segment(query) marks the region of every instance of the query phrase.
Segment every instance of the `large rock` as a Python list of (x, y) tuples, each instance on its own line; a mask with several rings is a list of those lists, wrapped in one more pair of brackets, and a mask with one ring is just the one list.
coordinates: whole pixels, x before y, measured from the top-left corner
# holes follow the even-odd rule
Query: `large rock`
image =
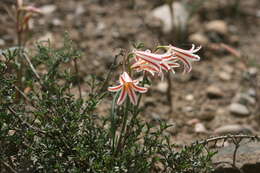
[(252, 134), (254, 130), (251, 127), (239, 125), (237, 124), (232, 124), (228, 125), (224, 125), (214, 130), (214, 134), (220, 135), (233, 134), (241, 134), (239, 133), (248, 134)]
[[(213, 163), (217, 163), (221, 162), (224, 164), (220, 164), (216, 170), (212, 173), (242, 173), (240, 172), (249, 173), (260, 173), (260, 142), (249, 142), (251, 143), (242, 142), (238, 150), (236, 158), (236, 164), (237, 168), (232, 167), (233, 155), (235, 147), (234, 145), (230, 145), (219, 149), (217, 154), (213, 157)], [(242, 140), (245, 141), (247, 140)]]
[(189, 14), (187, 10), (183, 4), (179, 2), (175, 2), (172, 4), (173, 10), (173, 20), (172, 18), (169, 6), (166, 4), (162, 6), (156, 8), (151, 12), (153, 17), (155, 17), (159, 19), (163, 22), (163, 26), (162, 29), (164, 33), (169, 33), (173, 28), (174, 27), (180, 28), (181, 30), (186, 29), (187, 24), (188, 20)]

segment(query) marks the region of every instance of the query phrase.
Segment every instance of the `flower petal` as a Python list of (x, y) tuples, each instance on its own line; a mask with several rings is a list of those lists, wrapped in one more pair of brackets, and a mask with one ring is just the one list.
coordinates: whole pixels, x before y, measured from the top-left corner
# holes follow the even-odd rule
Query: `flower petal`
[(119, 91), (122, 87), (122, 85), (117, 85), (119, 86), (110, 87), (109, 86), (108, 91), (113, 92)]
[(200, 59), (201, 58), (197, 55), (193, 53), (195, 53), (201, 49), (201, 47), (198, 47), (198, 48), (194, 50), (195, 46), (193, 44), (192, 47), (190, 50), (185, 50), (172, 46), (170, 46), (170, 49), (172, 49), (174, 55), (179, 56), (185, 57), (186, 58), (191, 59), (195, 61), (199, 61)]
[(137, 96), (133, 88), (130, 87), (126, 89), (129, 97), (132, 104), (136, 105), (137, 103)]
[(192, 68), (190, 61), (186, 59), (181, 56), (179, 57), (180, 61), (182, 61), (184, 64), (184, 68), (185, 72), (189, 72), (193, 69)]
[(127, 94), (126, 89), (123, 85), (123, 87), (121, 91), (120, 95), (117, 101), (117, 104), (120, 105), (123, 103), (126, 98)]
[(135, 84), (132, 85), (134, 90), (140, 92), (140, 93), (144, 93), (148, 91), (148, 88), (138, 86)]

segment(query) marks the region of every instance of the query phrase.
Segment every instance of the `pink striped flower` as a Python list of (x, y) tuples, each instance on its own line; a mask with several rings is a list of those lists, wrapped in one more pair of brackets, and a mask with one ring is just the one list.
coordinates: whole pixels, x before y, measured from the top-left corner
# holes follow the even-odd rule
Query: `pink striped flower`
[(146, 71), (150, 73), (154, 76), (154, 74), (158, 72), (157, 68), (153, 65), (149, 63), (148, 62), (141, 59), (137, 61), (130, 67), (133, 69), (137, 71), (137, 72)]
[(176, 56), (175, 58), (170, 52), (168, 52), (161, 54), (151, 53), (151, 51), (149, 50), (144, 51), (134, 50), (133, 53), (134, 53), (136, 62), (131, 66), (134, 69), (138, 71), (147, 71), (151, 73), (153, 75), (156, 73), (158, 73), (158, 75), (163, 76), (163, 74), (162, 70), (168, 71), (172, 71), (174, 72), (173, 68), (178, 67), (179, 67), (179, 64), (175, 62), (178, 60)]
[(185, 50), (175, 47), (171, 45), (163, 47), (169, 50), (167, 52), (171, 53), (176, 58), (184, 63), (184, 71), (186, 72), (190, 72), (192, 69), (191, 62), (194, 61), (199, 61), (200, 59), (200, 57), (194, 53), (198, 52), (201, 48), (201, 46), (200, 46), (195, 49), (195, 45), (192, 45), (192, 48), (189, 50)]
[(108, 90), (112, 92), (116, 92), (120, 91), (120, 95), (117, 101), (117, 104), (120, 105), (124, 102), (127, 96), (128, 95), (132, 104), (136, 105), (137, 103), (137, 96), (135, 92), (146, 93), (148, 89), (144, 87), (137, 86), (137, 85), (139, 81), (137, 80), (132, 80), (130, 76), (129, 76), (127, 72), (122, 72), (124, 73), (120, 75), (119, 79), (120, 85), (112, 87), (109, 87)]

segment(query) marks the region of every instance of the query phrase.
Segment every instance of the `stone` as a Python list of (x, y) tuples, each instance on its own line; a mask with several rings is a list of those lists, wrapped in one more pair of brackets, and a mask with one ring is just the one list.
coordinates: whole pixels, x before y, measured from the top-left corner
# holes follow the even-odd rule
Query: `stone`
[(256, 76), (257, 75), (258, 69), (254, 67), (252, 67), (248, 69), (248, 74), (251, 76)]
[(238, 134), (242, 133), (247, 134), (252, 134), (254, 130), (251, 127), (239, 125), (237, 124), (231, 124), (229, 125), (225, 125), (218, 128), (214, 130), (214, 134), (220, 135), (233, 134)]
[(57, 8), (57, 6), (56, 5), (48, 4), (50, 5), (45, 5), (40, 8), (40, 10), (41, 10), (43, 14), (48, 15), (54, 12)]
[(218, 75), (221, 80), (226, 81), (230, 81), (231, 79), (231, 75), (229, 73), (225, 72), (219, 72)]
[(239, 116), (246, 116), (250, 115), (250, 112), (246, 106), (239, 103), (232, 103), (229, 107), (229, 111), (233, 114)]
[(166, 93), (168, 88), (168, 83), (164, 81), (162, 81), (158, 83), (156, 87), (156, 90), (162, 93)]
[(55, 18), (52, 20), (52, 24), (55, 26), (62, 26), (63, 24), (62, 20), (59, 19), (59, 18)]
[(172, 18), (169, 6), (167, 4), (160, 6), (156, 8), (151, 12), (153, 17), (157, 18), (161, 20), (163, 24), (162, 29), (164, 33), (168, 33), (172, 30), (174, 26), (180, 28), (181, 30), (186, 29), (187, 24), (188, 20), (189, 14), (187, 10), (183, 4), (179, 2), (175, 2), (172, 4), (173, 10), (173, 20)]
[(226, 22), (222, 20), (215, 20), (208, 22), (205, 27), (208, 32), (214, 32), (225, 35), (228, 33), (228, 26)]
[(256, 97), (256, 90), (252, 88), (249, 88), (247, 92), (245, 93), (252, 97)]
[(0, 40), (0, 46), (4, 46), (5, 44), (5, 40), (1, 39)]
[(206, 89), (206, 91), (208, 98), (215, 99), (220, 98), (224, 96), (223, 91), (222, 93), (221, 89), (214, 85), (210, 86)]
[(192, 106), (184, 106), (183, 108), (182, 106), (182, 111), (185, 112), (192, 112), (194, 110)]
[(191, 94), (189, 94), (185, 96), (185, 100), (190, 101), (194, 100), (194, 96)]
[(207, 133), (207, 129), (205, 128), (204, 124), (200, 123), (196, 123), (194, 129), (195, 132), (198, 133)]
[(191, 34), (188, 39), (189, 39), (189, 41), (195, 44), (202, 45), (202, 46), (206, 46), (209, 42), (208, 38), (202, 33), (198, 32), (198, 33)]
[(215, 117), (216, 112), (214, 111), (204, 111), (204, 113), (203, 111), (199, 117), (200, 120), (207, 121), (212, 121)]
[(233, 102), (241, 103), (241, 104), (245, 105), (249, 104), (253, 105), (257, 103), (256, 102), (255, 98), (251, 96), (246, 93), (239, 93), (233, 98)]

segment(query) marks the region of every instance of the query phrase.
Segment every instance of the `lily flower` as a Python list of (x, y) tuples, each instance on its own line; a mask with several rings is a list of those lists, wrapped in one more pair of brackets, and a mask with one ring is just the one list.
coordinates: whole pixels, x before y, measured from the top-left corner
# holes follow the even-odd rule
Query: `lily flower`
[(179, 59), (171, 54), (173, 53), (168, 52), (161, 54), (151, 53), (151, 51), (150, 50), (142, 51), (134, 50), (134, 52), (136, 63), (135, 63), (130, 67), (138, 71), (147, 71), (151, 73), (153, 75), (157, 72), (159, 76), (163, 76), (163, 74), (162, 70), (168, 71), (172, 71), (174, 74), (174, 69), (172, 69), (180, 66), (178, 63), (175, 62)]
[(161, 70), (160, 63), (162, 59), (163, 56), (165, 56), (161, 54), (157, 54), (151, 53), (151, 51), (150, 50), (142, 51), (138, 50), (134, 50), (133, 52), (135, 56), (135, 60), (138, 61), (141, 59), (141, 60), (145, 61), (153, 66), (156, 70), (156, 71), (160, 72)]
[(133, 69), (137, 71), (137, 72), (146, 71), (152, 74), (153, 77), (154, 75), (154, 74), (158, 72), (157, 68), (153, 65), (141, 59), (137, 61), (130, 67)]
[(136, 105), (137, 103), (137, 96), (135, 92), (138, 92), (143, 93), (147, 92), (148, 88), (137, 86), (137, 85), (139, 81), (137, 80), (132, 80), (130, 76), (129, 76), (127, 72), (122, 72), (124, 73), (120, 75), (119, 79), (120, 85), (112, 87), (109, 87), (108, 90), (112, 92), (116, 92), (120, 91), (120, 95), (117, 101), (117, 104), (120, 105), (124, 102), (127, 96), (129, 97), (132, 104)]
[(191, 63), (193, 61), (199, 61), (200, 59), (200, 57), (194, 53), (198, 52), (201, 48), (201, 46), (200, 46), (195, 49), (195, 45), (192, 45), (192, 48), (189, 50), (185, 50), (175, 47), (171, 45), (168, 46), (164, 46), (164, 48), (168, 49), (168, 52), (172, 53), (172, 55), (176, 57), (181, 61), (184, 63), (184, 71), (186, 72), (190, 72), (192, 68)]

